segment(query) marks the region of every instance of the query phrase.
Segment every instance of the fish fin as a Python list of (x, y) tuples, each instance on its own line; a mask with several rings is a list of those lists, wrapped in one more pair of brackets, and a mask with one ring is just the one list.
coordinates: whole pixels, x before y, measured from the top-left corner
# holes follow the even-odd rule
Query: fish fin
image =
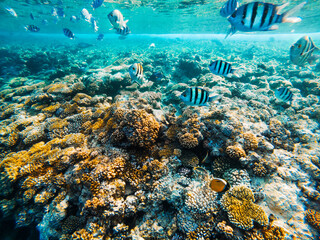
[(130, 20), (126, 20), (125, 19), (124, 24), (128, 24), (126, 23)]
[(320, 55), (314, 55), (310, 56), (307, 60), (307, 62), (311, 65), (315, 64), (315, 63), (320, 57)]
[(289, 5), (289, 2), (286, 3), (281, 5), (276, 6), (277, 13), (278, 12), (279, 12), (283, 9)]
[(233, 26), (232, 25), (228, 32), (225, 38), (225, 39), (229, 36), (231, 36), (237, 32), (236, 28)]
[(209, 96), (209, 98), (208, 102), (212, 102), (217, 100), (220, 99), (221, 96), (219, 95), (215, 95), (213, 96)]
[(267, 27), (267, 31), (277, 30), (279, 27), (278, 25), (274, 25), (268, 28)]
[(280, 15), (279, 19), (280, 20), (276, 22), (282, 23), (286, 22), (291, 23), (296, 23), (301, 21), (301, 18), (295, 17), (289, 17), (289, 16), (298, 11), (308, 2), (303, 2), (298, 5), (294, 7), (286, 12)]
[(316, 47), (315, 46), (313, 53), (320, 54), (320, 48)]

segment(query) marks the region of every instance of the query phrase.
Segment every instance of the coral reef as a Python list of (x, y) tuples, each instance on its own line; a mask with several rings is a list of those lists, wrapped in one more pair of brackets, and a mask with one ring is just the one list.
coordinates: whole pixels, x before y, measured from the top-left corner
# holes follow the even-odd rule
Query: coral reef
[(221, 200), (221, 203), (225, 211), (227, 211), (229, 219), (236, 226), (246, 230), (254, 228), (253, 221), (257, 221), (260, 225), (264, 226), (268, 224), (268, 219), (265, 213), (260, 206), (257, 205), (253, 202), (255, 201), (254, 196), (252, 190), (244, 186), (236, 186), (231, 188), (228, 192), (224, 194)]

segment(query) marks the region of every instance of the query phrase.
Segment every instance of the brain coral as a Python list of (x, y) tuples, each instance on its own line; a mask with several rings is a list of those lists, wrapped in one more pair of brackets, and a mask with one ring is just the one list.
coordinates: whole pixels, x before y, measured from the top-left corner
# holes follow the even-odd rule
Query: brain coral
[(255, 221), (264, 226), (268, 224), (268, 218), (266, 214), (259, 205), (254, 204), (254, 196), (252, 190), (244, 186), (235, 186), (223, 195), (221, 202), (224, 210), (227, 211), (229, 219), (236, 226), (245, 230), (254, 228), (253, 221)]
[(308, 209), (305, 213), (306, 219), (309, 224), (313, 226), (319, 230), (320, 230), (320, 212), (318, 212), (312, 209)]

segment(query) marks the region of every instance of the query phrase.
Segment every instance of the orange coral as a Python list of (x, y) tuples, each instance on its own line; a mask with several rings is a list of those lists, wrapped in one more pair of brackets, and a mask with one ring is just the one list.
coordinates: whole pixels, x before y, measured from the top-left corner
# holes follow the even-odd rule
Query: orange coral
[(187, 133), (184, 134), (179, 137), (179, 141), (182, 146), (189, 149), (193, 148), (197, 146), (198, 146), (199, 143), (197, 138), (192, 134), (187, 132)]
[(305, 213), (305, 216), (308, 223), (317, 229), (320, 230), (320, 212), (316, 211), (312, 209), (308, 209)]
[(238, 144), (233, 146), (229, 146), (226, 148), (226, 152), (229, 157), (236, 159), (238, 159), (242, 157), (245, 157), (246, 155), (245, 151), (243, 149), (240, 144)]
[(244, 144), (244, 148), (248, 150), (254, 150), (258, 148), (259, 141), (257, 137), (252, 133), (244, 133), (243, 136), (245, 140)]

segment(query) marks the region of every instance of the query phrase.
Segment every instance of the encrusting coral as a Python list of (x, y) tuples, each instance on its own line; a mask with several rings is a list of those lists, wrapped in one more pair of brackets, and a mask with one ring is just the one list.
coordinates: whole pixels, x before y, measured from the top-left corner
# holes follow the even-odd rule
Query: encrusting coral
[(224, 210), (228, 213), (229, 220), (235, 225), (240, 228), (247, 230), (253, 228), (253, 221), (257, 221), (260, 225), (264, 226), (268, 224), (268, 218), (264, 211), (263, 211), (261, 207), (254, 203), (254, 195), (251, 189), (245, 186), (234, 186), (227, 192), (223, 196), (221, 200), (222, 205)]

